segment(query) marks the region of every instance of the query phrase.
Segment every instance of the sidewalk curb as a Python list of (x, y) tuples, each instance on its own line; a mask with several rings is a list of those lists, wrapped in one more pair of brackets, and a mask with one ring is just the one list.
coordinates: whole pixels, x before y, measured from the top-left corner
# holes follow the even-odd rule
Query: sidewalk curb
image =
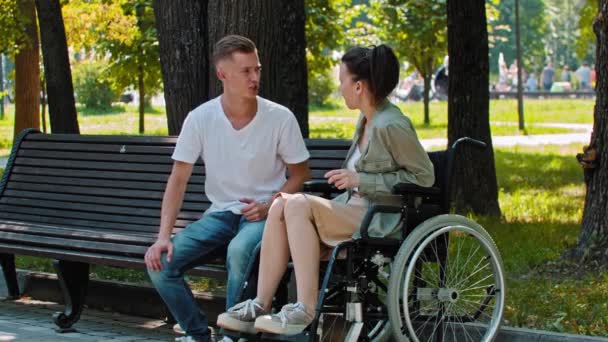
[[(161, 319), (165, 318), (165, 307), (155, 290), (149, 286), (110, 281), (90, 280), (87, 299), (87, 307), (131, 315)], [(608, 342), (608, 338), (560, 333), (522, 328), (502, 327), (494, 342), (502, 342), (510, 341), (519, 342), (530, 341), (543, 342)], [(63, 299), (56, 276), (52, 274), (18, 270), (19, 284), (24, 295), (40, 300), (62, 303)], [(195, 296), (200, 306), (207, 313), (210, 322), (215, 322), (217, 316), (224, 311), (225, 299), (219, 296), (201, 292), (195, 292)], [(5, 296), (4, 279), (0, 276), (0, 296)]]

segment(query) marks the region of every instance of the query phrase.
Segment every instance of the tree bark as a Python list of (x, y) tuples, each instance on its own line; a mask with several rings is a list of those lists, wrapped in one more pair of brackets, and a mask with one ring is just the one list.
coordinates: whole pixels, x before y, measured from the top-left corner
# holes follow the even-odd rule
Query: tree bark
[(145, 94), (144, 75), (144, 70), (142, 65), (139, 65), (138, 70), (138, 79), (139, 101), (139, 133), (142, 134), (145, 132), (144, 122), (145, 116), (145, 100), (146, 92)]
[(427, 74), (423, 75), (424, 85), (423, 95), (424, 111), (424, 124), (428, 126), (429, 124), (430, 126), (430, 110), (429, 105), (430, 99), (429, 95), (431, 87), (431, 79), (432, 73)]
[(0, 54), (0, 120), (3, 120), (5, 115), (4, 96), (3, 91), (4, 93), (4, 75), (3, 58), (4, 58), (2, 54)]
[(477, 214), (497, 216), (500, 214), (494, 156), (489, 121), (489, 69), (487, 25), (484, 0), (448, 0), (447, 6), (448, 16), (448, 53), (450, 60), (448, 103), (448, 144), (450, 145), (459, 138), (466, 136), (483, 141), (488, 145), (482, 150), (468, 145), (460, 147), (456, 155), (452, 182), (451, 197), (457, 212), (473, 212)]
[(38, 31), (36, 21), (36, 16), (35, 5), (33, 0), (18, 1), (19, 12), (29, 19), (25, 29), (28, 40), (27, 44), (16, 54), (15, 61), (15, 113), (14, 136), (16, 136), (25, 128), (40, 128), (40, 81), (39, 50)]
[(169, 135), (176, 135), (180, 132), (184, 119), (190, 111), (209, 99), (209, 64), (207, 26), (207, 0), (174, 0), (170, 1), (154, 0), (153, 2), (159, 45), (160, 57), (164, 88)]
[(49, 110), (51, 133), (79, 133), (79, 127), (75, 103), (71, 72), (64, 24), (59, 0), (36, 0), (44, 65), (48, 108)]
[[(594, 125), (588, 151), (591, 163), (596, 167), (585, 169), (585, 180), (587, 188), (581, 230), (578, 243), (573, 255), (580, 260), (597, 260), (601, 262), (608, 262), (608, 217), (606, 213), (608, 209), (608, 0), (599, 0), (599, 13), (594, 22), (594, 30), (597, 37), (596, 64), (597, 75), (596, 92), (596, 102), (594, 112)], [(593, 159), (592, 153), (596, 153)]]
[[(306, 46), (305, 33), (305, 11), (303, 0), (290, 1), (270, 0), (241, 1), (237, 0), (210, 0), (209, 5), (209, 36), (210, 46), (209, 53), (212, 53), (212, 44), (228, 34), (238, 34), (248, 37), (256, 43), (262, 67), (260, 94), (263, 97), (281, 104), (287, 107), (294, 112), (304, 136), (308, 137), (308, 119), (307, 72), (305, 50)], [(210, 70), (210, 97), (215, 97), (222, 92), (221, 83), (217, 80), (212, 64)]]

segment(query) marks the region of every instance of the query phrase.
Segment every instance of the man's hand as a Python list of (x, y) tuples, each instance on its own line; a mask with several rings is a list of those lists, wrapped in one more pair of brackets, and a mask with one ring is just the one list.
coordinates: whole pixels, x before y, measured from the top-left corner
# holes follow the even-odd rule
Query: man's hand
[(158, 271), (162, 270), (162, 264), (160, 259), (162, 252), (167, 252), (167, 262), (171, 261), (173, 250), (173, 246), (172, 242), (168, 239), (161, 240), (157, 240), (153, 245), (149, 247), (145, 255), (145, 261), (147, 268), (153, 271)]
[(324, 177), (328, 179), (328, 184), (333, 184), (340, 190), (348, 188), (353, 188), (359, 186), (360, 182), (359, 176), (356, 172), (346, 169), (338, 169), (332, 170), (327, 172)]
[(265, 219), (268, 213), (271, 204), (264, 202), (258, 202), (253, 199), (249, 198), (242, 198), (238, 201), (248, 204), (241, 210), (241, 213), (249, 222), (258, 221)]

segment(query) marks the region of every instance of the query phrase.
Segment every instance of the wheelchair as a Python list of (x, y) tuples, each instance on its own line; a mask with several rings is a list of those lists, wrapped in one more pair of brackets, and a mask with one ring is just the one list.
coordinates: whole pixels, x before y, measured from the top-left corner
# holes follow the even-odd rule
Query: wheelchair
[[(467, 218), (449, 213), (448, 189), (456, 149), (465, 143), (485, 148), (485, 143), (466, 137), (458, 140), (447, 150), (428, 153), (435, 170), (436, 180), (433, 187), (425, 188), (410, 184), (399, 184), (393, 188), (393, 193), (401, 196), (401, 206), (376, 205), (369, 209), (361, 225), (361, 238), (341, 243), (334, 248), (328, 262), (321, 262), (321, 281), (315, 319), (305, 331), (296, 336), (262, 335), (262, 340), (301, 341), (325, 342), (330, 341), (492, 341), (497, 334), (503, 315), (506, 291), (501, 256), (490, 235), (478, 224)], [(375, 238), (368, 235), (367, 229), (374, 215), (381, 212), (401, 214), (401, 238)], [(307, 185), (306, 192), (328, 192), (327, 183), (313, 182)], [(286, 302), (286, 295), (284, 290), (277, 298), (276, 305)]]

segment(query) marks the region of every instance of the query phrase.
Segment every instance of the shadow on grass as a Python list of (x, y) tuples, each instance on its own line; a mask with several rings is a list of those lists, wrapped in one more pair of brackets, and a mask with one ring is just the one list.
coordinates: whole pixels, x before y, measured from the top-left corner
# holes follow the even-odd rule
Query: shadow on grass
[(519, 189), (537, 189), (542, 191), (551, 190), (557, 190), (569, 185), (579, 185), (583, 184), (583, 174), (579, 165), (576, 160), (574, 155), (558, 155), (553, 153), (541, 152), (532, 153), (530, 152), (524, 152), (520, 153), (511, 151), (497, 150), (495, 152), (496, 169), (500, 187), (506, 192), (512, 192)]
[(84, 116), (94, 116), (109, 115), (118, 114), (126, 112), (125, 105), (114, 105), (108, 108), (89, 108), (82, 106), (78, 106), (77, 109), (78, 113)]

